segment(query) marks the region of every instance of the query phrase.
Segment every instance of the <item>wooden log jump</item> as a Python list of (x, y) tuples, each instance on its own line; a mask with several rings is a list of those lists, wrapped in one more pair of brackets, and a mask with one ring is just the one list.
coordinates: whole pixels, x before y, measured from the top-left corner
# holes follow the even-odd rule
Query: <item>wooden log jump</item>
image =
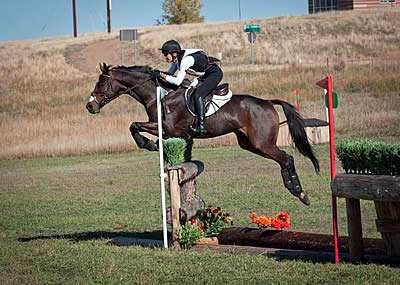
[[(310, 251), (328, 252), (332, 252), (334, 248), (333, 235), (302, 232), (284, 231), (269, 229), (263, 229), (243, 227), (231, 227), (223, 230), (218, 236), (218, 244), (223, 245), (250, 246), (255, 247), (273, 248)], [(364, 247), (366, 248), (366, 253), (373, 255), (379, 255), (384, 254), (384, 247), (381, 240), (368, 238), (363, 240)], [(339, 237), (339, 250), (342, 252), (349, 252), (349, 237)]]
[(331, 188), (333, 195), (347, 199), (346, 200), (347, 217), (350, 242), (350, 258), (353, 262), (357, 262), (361, 261), (363, 253), (362, 240), (361, 212), (360, 211), (360, 199), (369, 200), (373, 200), (374, 202), (377, 215), (376, 223), (377, 229), (381, 234), (388, 256), (392, 257), (395, 259), (400, 259), (400, 176), (375, 175), (341, 174), (336, 176), (332, 183)]

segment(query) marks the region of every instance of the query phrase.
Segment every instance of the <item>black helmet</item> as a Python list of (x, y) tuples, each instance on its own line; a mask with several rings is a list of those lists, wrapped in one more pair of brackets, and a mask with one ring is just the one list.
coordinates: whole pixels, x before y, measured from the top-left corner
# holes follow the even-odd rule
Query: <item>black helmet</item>
[(166, 42), (162, 45), (162, 46), (160, 50), (164, 53), (172, 53), (174, 52), (181, 53), (182, 51), (180, 44), (176, 41), (174, 40), (170, 40)]

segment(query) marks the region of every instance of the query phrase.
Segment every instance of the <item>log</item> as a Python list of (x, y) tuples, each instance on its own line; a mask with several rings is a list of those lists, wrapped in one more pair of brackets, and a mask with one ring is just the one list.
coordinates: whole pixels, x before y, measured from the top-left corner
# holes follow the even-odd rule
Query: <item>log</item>
[(204, 170), (204, 164), (200, 161), (192, 161), (184, 163), (171, 167), (170, 167), (166, 170), (178, 170), (179, 184), (182, 184), (189, 180), (193, 179), (201, 174)]
[[(260, 247), (287, 249), (305, 250), (326, 252), (329, 251), (333, 252), (334, 248), (334, 241), (332, 235), (301, 232), (285, 231), (281, 231), (270, 229), (262, 229), (243, 227), (230, 227), (224, 230), (217, 236), (219, 245), (234, 245)], [(362, 241), (365, 254), (385, 254), (382, 240), (369, 238), (365, 238)], [(349, 252), (349, 238), (343, 236), (339, 238), (339, 250), (342, 252)]]
[(332, 193), (337, 197), (369, 200), (390, 201), (400, 201), (400, 176), (376, 175), (345, 174), (339, 174), (333, 179), (331, 187)]

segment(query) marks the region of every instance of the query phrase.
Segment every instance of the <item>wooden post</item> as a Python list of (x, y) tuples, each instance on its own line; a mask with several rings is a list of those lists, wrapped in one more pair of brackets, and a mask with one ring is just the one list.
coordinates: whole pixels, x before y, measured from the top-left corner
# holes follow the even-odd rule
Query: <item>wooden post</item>
[(362, 227), (361, 220), (360, 203), (359, 199), (346, 198), (347, 221), (348, 225), (349, 243), (349, 247), (350, 261), (357, 263), (361, 261), (363, 254), (363, 248)]
[[(189, 209), (181, 209), (189, 205), (195, 209), (203, 207), (204, 209), (204, 202), (195, 195), (195, 186), (194, 179), (204, 171), (204, 164), (200, 161), (192, 161), (167, 168), (168, 176), (168, 181), (171, 203), (171, 212), (172, 236), (174, 249), (180, 249), (180, 246), (177, 240), (177, 231), (181, 228), (182, 210), (186, 210), (186, 215), (189, 215), (189, 219), (191, 214), (195, 214), (195, 212), (189, 213)], [(186, 200), (190, 196), (191, 201), (186, 201)], [(181, 193), (185, 191), (189, 193)], [(182, 198), (186, 199), (182, 200)]]
[(170, 191), (171, 209), (171, 217), (172, 231), (172, 235), (173, 245), (174, 249), (180, 249), (180, 246), (177, 240), (177, 232), (179, 231), (180, 227), (180, 210), (181, 206), (180, 199), (180, 187), (178, 181), (179, 181), (178, 174), (178, 169), (172, 169), (168, 171), (169, 187)]
[(377, 216), (376, 224), (378, 232), (380, 232), (383, 240), (385, 244), (385, 248), (390, 256), (400, 258), (400, 202), (374, 201), (376, 210)]

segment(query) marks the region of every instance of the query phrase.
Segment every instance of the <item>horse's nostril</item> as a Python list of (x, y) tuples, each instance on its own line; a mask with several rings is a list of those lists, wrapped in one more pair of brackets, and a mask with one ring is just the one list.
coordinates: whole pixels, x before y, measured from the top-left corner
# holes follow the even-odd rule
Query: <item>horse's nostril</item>
[(86, 106), (86, 108), (89, 112), (93, 111), (93, 106), (88, 103)]

